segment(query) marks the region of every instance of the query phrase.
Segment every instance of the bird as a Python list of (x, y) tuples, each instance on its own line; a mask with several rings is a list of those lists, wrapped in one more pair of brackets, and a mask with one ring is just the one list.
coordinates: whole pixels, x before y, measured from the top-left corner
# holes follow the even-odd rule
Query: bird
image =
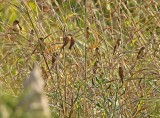
[(45, 44), (44, 40), (50, 36), (52, 34), (49, 34), (43, 38), (41, 38), (43, 37), (39, 38), (39, 42), (40, 48), (43, 52), (45, 49), (46, 44)]
[(30, 34), (32, 37), (35, 33), (36, 32), (32, 29), (30, 32)]
[(95, 55), (98, 56), (100, 55), (100, 51), (99, 47), (96, 47), (95, 50)]
[(56, 62), (58, 54), (57, 53), (53, 53), (52, 58), (52, 64), (53, 66), (55, 62)]
[(15, 20), (13, 23), (13, 28), (12, 26), (13, 30), (13, 31), (17, 32), (23, 29), (22, 28), (20, 25), (18, 20)]
[(138, 50), (137, 59), (140, 59), (143, 55), (145, 47), (141, 47), (139, 51)]
[(88, 26), (86, 29), (86, 38), (88, 39), (90, 35), (89, 28)]
[(97, 47), (95, 48), (94, 57), (97, 58), (99, 61), (101, 59), (101, 55), (99, 47)]
[(45, 50), (45, 45), (44, 38), (39, 38), (40, 49), (43, 51)]
[(69, 34), (65, 37), (63, 37), (63, 44), (62, 49), (64, 49), (64, 47), (68, 44), (71, 39), (72, 35), (70, 34)]
[(48, 13), (51, 9), (49, 6), (45, 5), (42, 6), (42, 11), (45, 12), (47, 12)]
[(124, 81), (123, 82), (124, 77), (123, 68), (121, 67), (119, 67), (119, 74), (122, 84)]
[(33, 29), (30, 31), (29, 38), (29, 42), (32, 43), (33, 39), (34, 41), (35, 31)]
[(113, 56), (120, 45), (121, 43), (121, 39), (118, 39), (114, 47)]
[(72, 35), (70, 42), (70, 43), (69, 49), (71, 50), (71, 49), (74, 45), (76, 41), (76, 40)]

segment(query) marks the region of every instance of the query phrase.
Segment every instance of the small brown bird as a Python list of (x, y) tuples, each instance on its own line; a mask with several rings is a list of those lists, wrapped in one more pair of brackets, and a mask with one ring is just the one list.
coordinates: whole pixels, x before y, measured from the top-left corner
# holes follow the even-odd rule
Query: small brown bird
[(120, 45), (121, 43), (121, 39), (118, 39), (114, 47), (113, 56)]
[(88, 39), (90, 35), (89, 28), (88, 26), (86, 29), (86, 38)]
[(122, 83), (123, 83), (124, 75), (122, 67), (119, 67), (119, 75)]
[(70, 34), (69, 34), (65, 37), (63, 37), (63, 44), (62, 49), (64, 49), (64, 48), (68, 43), (71, 39), (72, 35)]
[(45, 5), (42, 6), (42, 11), (45, 12), (49, 13), (51, 9), (49, 6)]
[(57, 59), (58, 54), (57, 53), (53, 53), (52, 58), (52, 66), (53, 66)]
[(29, 37), (29, 41), (31, 44), (34, 39), (34, 37), (35, 33), (33, 29), (30, 31)]
[(32, 29), (30, 32), (30, 34), (32, 37), (35, 33), (36, 32)]
[(13, 28), (12, 26), (13, 30), (13, 31), (17, 32), (23, 29), (22, 28), (20, 25), (18, 20), (15, 20), (13, 23)]
[(99, 47), (97, 47), (95, 48), (94, 57), (96, 57), (99, 61), (101, 59), (101, 55)]
[(143, 56), (145, 47), (141, 47), (138, 53), (137, 58), (138, 59), (139, 59)]
[(100, 51), (99, 47), (96, 47), (95, 50), (95, 55), (98, 56), (100, 55)]
[(56, 61), (56, 57), (52, 56), (52, 67)]
[(76, 40), (72, 35), (70, 42), (70, 43), (69, 49), (71, 50), (71, 49), (74, 45), (76, 41)]
[(44, 38), (39, 38), (40, 43), (39, 41), (40, 44), (40, 48), (43, 52), (45, 49), (45, 45)]

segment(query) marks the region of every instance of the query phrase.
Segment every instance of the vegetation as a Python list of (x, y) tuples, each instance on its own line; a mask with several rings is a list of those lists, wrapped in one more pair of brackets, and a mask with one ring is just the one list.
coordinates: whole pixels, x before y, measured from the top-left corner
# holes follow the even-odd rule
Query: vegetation
[[(28, 78), (34, 63), (38, 63), (42, 71), (42, 77), (44, 81), (44, 93), (48, 100), (48, 104), (50, 108), (51, 117), (56, 118), (63, 117), (76, 118), (159, 118), (160, 116), (160, 40), (160, 0), (45, 0), (0, 0), (0, 88), (0, 117), (4, 118), (13, 117), (17, 108), (18, 102), (22, 100), (22, 94), (24, 91), (24, 81)], [(19, 117), (32, 117), (26, 114), (22, 110)]]

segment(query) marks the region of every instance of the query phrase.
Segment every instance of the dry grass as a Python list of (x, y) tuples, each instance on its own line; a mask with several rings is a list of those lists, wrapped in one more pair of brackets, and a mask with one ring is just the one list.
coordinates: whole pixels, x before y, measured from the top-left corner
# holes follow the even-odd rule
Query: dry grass
[[(73, 0), (61, 2), (46, 2), (42, 5), (39, 0), (35, 1), (29, 0), (24, 1), (12, 0), (2, 0), (0, 7), (0, 32), (1, 41), (0, 39), (0, 83), (2, 95), (7, 95), (18, 96), (22, 91), (22, 83), (27, 77), (34, 62), (38, 62), (42, 69), (43, 77), (45, 81), (45, 91), (48, 98), (51, 112), (53, 117), (70, 117), (77, 118), (81, 117), (92, 118), (102, 118), (110, 117), (117, 118), (121, 117), (126, 118), (146, 118), (151, 117), (156, 118), (160, 117), (160, 63), (160, 0), (95, 0), (91, 1), (89, 0), (77, 2)], [(71, 34), (76, 38), (76, 42), (70, 51), (67, 44), (62, 50), (63, 41), (63, 37), (67, 34)], [(12, 24), (15, 19), (19, 20), (23, 30), (15, 33), (12, 29)], [(39, 40), (39, 38), (43, 38), (49, 36), (43, 41)], [(122, 71), (119, 71), (119, 67), (122, 67)], [(34, 34), (30, 33), (34, 29)]]

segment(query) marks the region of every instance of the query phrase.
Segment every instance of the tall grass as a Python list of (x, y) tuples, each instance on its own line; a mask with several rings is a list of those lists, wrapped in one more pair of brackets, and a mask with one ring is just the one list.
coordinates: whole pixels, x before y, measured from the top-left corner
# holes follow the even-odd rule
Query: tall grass
[[(160, 75), (160, 67), (159, 63), (160, 59), (160, 45), (159, 41), (160, 35), (160, 1), (158, 0), (108, 0), (54, 0), (50, 0), (42, 2), (42, 0), (28, 0), (24, 1), (14, 0), (1, 0), (0, 3), (0, 50), (0, 87), (1, 89), (0, 96), (5, 97), (10, 95), (14, 99), (22, 93), (23, 89), (23, 82), (28, 76), (34, 62), (38, 62), (42, 69), (43, 77), (45, 84), (45, 93), (49, 101), (50, 111), (53, 117), (68, 117), (79, 118), (83, 117), (92, 118), (107, 118), (111, 117), (116, 118), (122, 117), (133, 118), (151, 117), (156, 118), (160, 117), (160, 83), (159, 79)], [(76, 39), (76, 43), (70, 51), (67, 44), (62, 50), (63, 39), (67, 34), (72, 34)], [(15, 33), (12, 29), (12, 24), (15, 19), (19, 20), (23, 30)], [(123, 68), (123, 84), (120, 76), (119, 67)], [(7, 105), (9, 99), (2, 100), (0, 102)], [(40, 42), (40, 38), (46, 37), (43, 42)], [(34, 31), (33, 35), (30, 30)], [(140, 49), (144, 46), (144, 50)]]

